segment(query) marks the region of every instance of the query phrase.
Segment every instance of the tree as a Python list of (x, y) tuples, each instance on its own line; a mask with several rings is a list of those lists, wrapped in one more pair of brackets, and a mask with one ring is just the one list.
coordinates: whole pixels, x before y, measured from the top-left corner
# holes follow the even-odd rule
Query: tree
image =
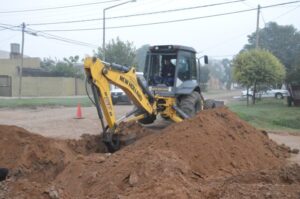
[(222, 60), (212, 60), (211, 59), (209, 68), (210, 74), (213, 78), (218, 79), (221, 87), (223, 88), (225, 84), (226, 89), (230, 89), (231, 87), (232, 77), (231, 73), (232, 73), (231, 65), (231, 61), (228, 59), (224, 59)]
[(222, 62), (222, 66), (223, 64), (225, 75), (224, 73), (223, 79), (223, 83), (224, 81), (226, 85), (226, 89), (229, 90), (231, 89), (232, 79), (232, 74), (231, 61), (228, 59), (223, 59)]
[(64, 58), (62, 59), (70, 65), (77, 63), (79, 61), (79, 57), (77, 54), (76, 56), (72, 57), (74, 56), (70, 56), (69, 58)]
[[(131, 66), (135, 65), (135, 54), (136, 50), (132, 42), (127, 41), (125, 42), (121, 41), (118, 36), (115, 41), (113, 38), (105, 47), (105, 61), (113, 63), (121, 64), (122, 65)], [(97, 53), (96, 51), (95, 56), (101, 59), (103, 59), (103, 50), (100, 46)]]
[(224, 67), (221, 60), (211, 59), (210, 58), (209, 67), (208, 65), (209, 71), (209, 75), (215, 79), (219, 80), (219, 87), (221, 87), (223, 88), (225, 81), (225, 76)]
[(236, 58), (233, 61), (233, 66), (234, 68), (233, 73), (234, 79), (239, 83), (247, 88), (247, 91), (253, 85), (253, 104), (255, 104), (255, 95), (257, 91), (257, 86), (265, 85), (269, 85), (269, 86), (273, 85), (277, 83), (281, 83), (285, 77), (285, 70), (283, 66), (277, 58), (269, 52), (265, 50), (255, 49), (253, 50), (245, 51), (238, 54)]
[[(278, 58), (279, 58), (286, 68), (287, 74), (287, 82), (289, 82), (290, 76), (294, 76), (293, 70), (295, 60), (300, 54), (300, 32), (295, 28), (291, 25), (281, 26), (274, 22), (269, 22), (264, 29), (259, 30), (259, 46), (260, 48), (268, 50)], [(255, 48), (256, 38), (256, 34), (255, 32), (248, 36), (248, 40), (249, 44), (244, 45), (244, 50), (247, 50)], [(300, 79), (300, 76), (297, 77)]]
[(74, 77), (82, 78), (84, 77), (82, 68), (83, 67), (78, 65), (79, 57), (79, 56), (75, 55), (77, 56), (71, 56), (68, 58), (63, 58), (63, 61), (59, 60), (54, 60), (50, 58), (44, 58), (42, 62), (41, 63), (41, 67), (47, 71), (51, 73), (55, 76)]
[(218, 60), (216, 59), (210, 59), (209, 68), (208, 66), (209, 71), (209, 75), (215, 79), (218, 79), (219, 81), (220, 87), (222, 88), (226, 87), (226, 89), (230, 90), (232, 82), (232, 75), (231, 60), (227, 59)]
[(288, 82), (292, 84), (300, 85), (300, 53), (298, 57), (297, 57), (292, 65), (291, 70), (289, 74), (289, 80)]
[(137, 64), (137, 70), (140, 71), (144, 71), (145, 63), (147, 52), (150, 46), (149, 44), (146, 44), (137, 49), (136, 54), (135, 61)]
[(77, 56), (71, 56), (68, 58), (63, 58), (63, 61), (59, 61), (57, 62), (55, 67), (52, 70), (55, 74), (64, 76), (69, 77), (74, 77), (83, 78), (84, 76), (82, 71), (82, 67), (78, 66), (79, 56), (75, 55)]
[(207, 89), (207, 82), (209, 81), (210, 77), (210, 73), (209, 66), (207, 65), (203, 66), (200, 66), (200, 79), (201, 89), (202, 91), (206, 91)]
[(58, 60), (53, 60), (53, 59), (49, 57), (50, 58), (43, 58), (43, 60), (41, 62), (41, 68), (45, 69), (46, 71), (50, 71), (51, 69), (51, 68), (55, 67), (56, 61)]

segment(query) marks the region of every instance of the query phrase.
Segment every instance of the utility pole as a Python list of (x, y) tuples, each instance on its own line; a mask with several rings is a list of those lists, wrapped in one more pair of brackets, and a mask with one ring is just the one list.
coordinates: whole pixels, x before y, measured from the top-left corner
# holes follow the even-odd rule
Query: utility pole
[(260, 7), (261, 9), (260, 5), (258, 5), (257, 12), (257, 19), (256, 34), (256, 49), (260, 48), (259, 47), (259, 26), (260, 12)]
[(22, 72), (24, 61), (24, 38), (25, 40), (24, 36), (25, 28), (26, 26), (24, 22), (22, 24), (22, 40), (21, 55), (21, 63), (19, 73), (19, 91), (18, 95), (20, 99), (22, 95)]
[(105, 56), (106, 52), (104, 51), (106, 51), (105, 46), (105, 22), (106, 16), (105, 18), (106, 12), (107, 10), (123, 5), (131, 2), (135, 2), (137, 0), (128, 0), (128, 1), (117, 4), (103, 9), (103, 40), (102, 45), (103, 57), (103, 61), (105, 61)]
[[(260, 12), (260, 7), (261, 9), (260, 5), (258, 5), (257, 12), (257, 22), (256, 26), (257, 24), (256, 29), (256, 49), (259, 49), (259, 28)], [(252, 99), (252, 103), (255, 104), (256, 92), (256, 82), (255, 80), (254, 86)], [(248, 96), (247, 97), (247, 106), (249, 102), (248, 103), (249, 99), (248, 101)], [(247, 96), (248, 94), (248, 90), (249, 88), (247, 90)]]
[(102, 49), (103, 57), (103, 61), (105, 61), (105, 13), (106, 9), (104, 9), (103, 12), (103, 36)]

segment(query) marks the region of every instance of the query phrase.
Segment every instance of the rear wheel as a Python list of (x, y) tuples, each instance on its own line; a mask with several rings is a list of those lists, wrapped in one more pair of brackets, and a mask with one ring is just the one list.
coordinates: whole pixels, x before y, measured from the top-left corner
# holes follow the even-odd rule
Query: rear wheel
[(292, 105), (293, 100), (291, 96), (288, 96), (287, 99), (287, 103), (290, 108)]
[(201, 110), (202, 103), (200, 93), (195, 91), (192, 92), (192, 93), (188, 95), (184, 95), (180, 97), (179, 106), (182, 111), (190, 117), (193, 117), (198, 112)]
[(281, 93), (276, 93), (275, 96), (276, 99), (283, 99), (283, 94)]

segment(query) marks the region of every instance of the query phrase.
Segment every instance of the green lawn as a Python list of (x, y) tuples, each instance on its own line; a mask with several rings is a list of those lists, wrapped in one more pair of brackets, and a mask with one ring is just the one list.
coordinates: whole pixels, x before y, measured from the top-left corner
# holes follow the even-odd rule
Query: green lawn
[(59, 106), (72, 107), (77, 106), (78, 102), (79, 103), (83, 106), (91, 106), (92, 104), (88, 98), (89, 97), (77, 97), (71, 98), (73, 97), (68, 97), (66, 98), (34, 98), (14, 99), (0, 99), (0, 108), (8, 108), (27, 107), (50, 106), (50, 107), (55, 106)]
[(237, 113), (240, 117), (254, 126), (260, 129), (268, 130), (276, 132), (300, 132), (300, 107), (288, 107), (286, 104), (286, 100), (266, 99), (261, 100), (263, 101), (258, 101), (256, 105), (251, 105), (247, 106), (245, 101), (231, 102), (228, 106), (232, 111)]

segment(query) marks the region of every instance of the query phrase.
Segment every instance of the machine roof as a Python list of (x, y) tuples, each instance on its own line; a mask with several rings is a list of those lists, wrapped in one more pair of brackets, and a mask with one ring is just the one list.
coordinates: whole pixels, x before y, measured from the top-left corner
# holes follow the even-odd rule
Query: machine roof
[(149, 50), (152, 52), (172, 52), (180, 50), (188, 51), (196, 53), (195, 49), (191, 47), (179, 45), (156, 45), (154, 46), (150, 46)]

